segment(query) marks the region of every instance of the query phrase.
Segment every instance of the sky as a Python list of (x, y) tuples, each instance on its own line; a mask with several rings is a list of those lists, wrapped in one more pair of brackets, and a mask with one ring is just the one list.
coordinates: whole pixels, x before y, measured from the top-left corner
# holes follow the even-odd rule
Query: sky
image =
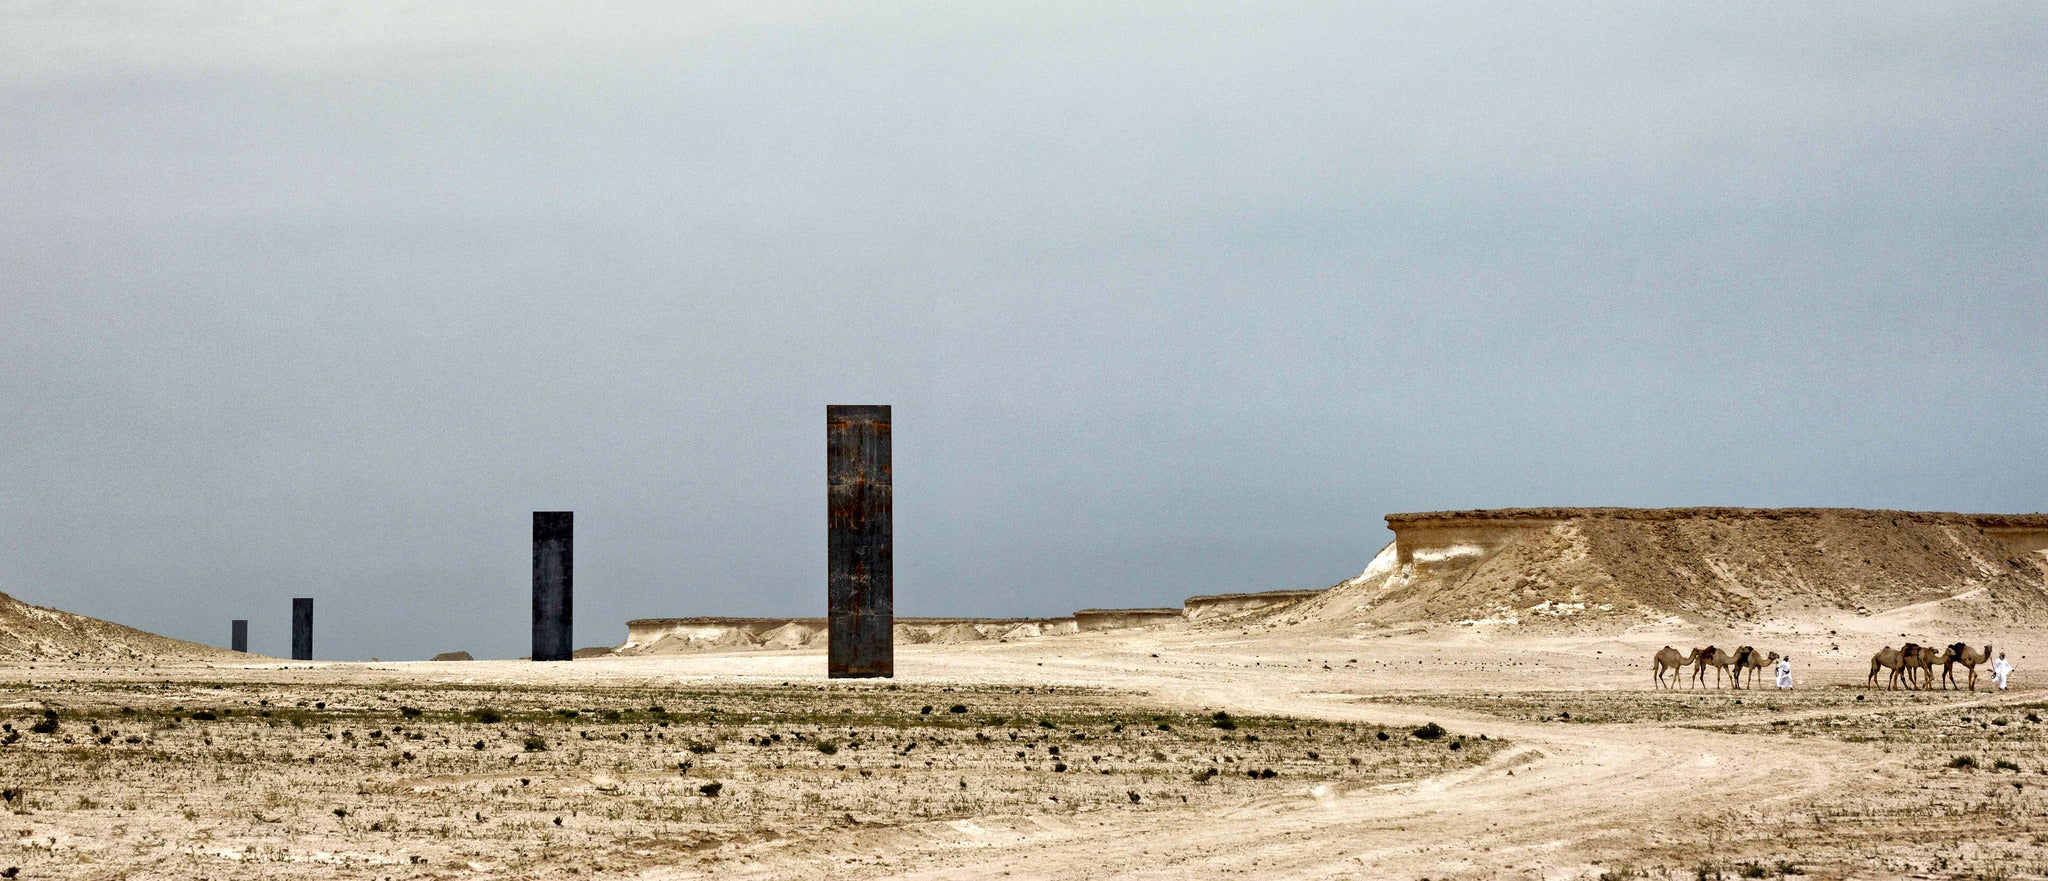
[(576, 511), (576, 644), (619, 644), (628, 618), (697, 615), (814, 616), (824, 613), (824, 408), (833, 403), (890, 403), (894, 418), (896, 608), (900, 615), (1053, 616), (1088, 607), (1177, 605), (1187, 595), (1323, 587), (1357, 574), (1387, 539), (1386, 512), (1509, 506), (1830, 506), (2004, 512), (2048, 510), (2048, 7), (2040, 4), (900, 3), (79, 3), (0, 0), (0, 590), (23, 600), (217, 645), (246, 617), (257, 652), (287, 653), (290, 598), (315, 597), (321, 658), (519, 657), (529, 649), (530, 511)]

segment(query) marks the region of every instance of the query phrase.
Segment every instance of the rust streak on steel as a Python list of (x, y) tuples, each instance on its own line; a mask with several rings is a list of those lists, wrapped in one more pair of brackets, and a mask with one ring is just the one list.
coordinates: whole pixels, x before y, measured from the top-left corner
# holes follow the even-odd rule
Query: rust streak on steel
[(830, 405), (827, 409), (828, 508), (828, 673), (831, 678), (893, 677), (893, 608), (891, 426), (889, 405)]

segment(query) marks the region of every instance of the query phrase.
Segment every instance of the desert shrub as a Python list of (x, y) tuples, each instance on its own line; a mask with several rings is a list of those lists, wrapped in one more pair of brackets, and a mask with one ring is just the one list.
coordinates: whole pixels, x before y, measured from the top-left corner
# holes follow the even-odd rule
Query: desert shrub
[(1429, 741), (1440, 739), (1449, 732), (1436, 723), (1432, 722), (1413, 730), (1411, 733), (1414, 738)]
[(1956, 756), (1947, 763), (1947, 767), (1955, 769), (1970, 770), (1974, 770), (1979, 766), (1974, 758), (1969, 756)]
[(920, 711), (920, 715), (930, 715), (933, 711), (933, 706), (929, 705), (923, 705)]
[(963, 704), (956, 704), (949, 707), (949, 712), (953, 714), (964, 714), (968, 712), (968, 708)]
[(59, 727), (59, 719), (56, 711), (47, 709), (43, 711), (43, 716), (31, 726), (31, 732), (39, 734), (48, 734), (56, 732)]
[(831, 755), (836, 754), (839, 750), (839, 744), (835, 741), (820, 740), (816, 743), (816, 747), (819, 752), (826, 755)]
[(496, 724), (502, 722), (504, 717), (499, 711), (491, 707), (479, 707), (470, 714), (475, 721), (481, 724)]
[(2020, 771), (2020, 766), (2015, 763), (2005, 759), (1999, 759), (1994, 762), (1994, 770), (2010, 770), (2016, 772)]
[(523, 746), (526, 751), (545, 751), (549, 748), (544, 738), (536, 734), (525, 736)]
[(192, 713), (191, 718), (197, 721), (215, 721), (218, 717), (213, 711), (202, 710)]
[(405, 718), (418, 718), (423, 715), (424, 711), (418, 707), (406, 706), (399, 707), (400, 715)]
[(1216, 768), (1205, 768), (1197, 771), (1192, 775), (1195, 783), (1206, 783), (1218, 773)]
[(1218, 711), (1213, 714), (1211, 723), (1213, 728), (1224, 730), (1235, 730), (1237, 727), (1235, 720), (1231, 718), (1227, 712), (1222, 711)]
[(718, 798), (722, 789), (722, 783), (714, 781), (698, 787), (698, 791), (703, 795), (712, 798)]

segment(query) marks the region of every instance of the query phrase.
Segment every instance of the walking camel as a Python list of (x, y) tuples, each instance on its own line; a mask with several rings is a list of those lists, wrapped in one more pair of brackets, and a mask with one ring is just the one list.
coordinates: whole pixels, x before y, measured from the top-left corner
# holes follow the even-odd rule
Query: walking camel
[(1929, 646), (1910, 646), (1910, 650), (1902, 650), (1901, 656), (1902, 666), (1901, 671), (1907, 676), (1909, 687), (1924, 689), (1932, 688), (1935, 683), (1934, 665), (1947, 662), (1949, 658), (1948, 651)]
[(1702, 649), (1694, 648), (1689, 655), (1681, 656), (1675, 648), (1667, 645), (1654, 655), (1653, 662), (1653, 689), (1666, 688), (1663, 678), (1665, 671), (1669, 670), (1672, 678), (1668, 687), (1675, 689), (1679, 681), (1680, 671), (1683, 667), (1694, 664)]
[(1694, 680), (1703, 688), (1706, 666), (1713, 666), (1716, 674), (1716, 688), (1719, 688), (1722, 675), (1737, 664), (1737, 654), (1710, 646), (1703, 650), (1695, 664)]
[(1704, 677), (1708, 659), (1719, 650), (1715, 647), (1711, 645), (1703, 648), (1694, 648), (1689, 656), (1693, 668), (1691, 685), (1704, 688)]
[(1947, 653), (1915, 643), (1908, 643), (1896, 651), (1887, 645), (1872, 658), (1867, 687), (1874, 687), (1877, 674), (1880, 668), (1891, 670), (1887, 683), (1887, 690), (1891, 690), (1903, 682), (1903, 686), (1910, 691), (1921, 688), (1918, 673), (1925, 673), (1930, 687), (1933, 680), (1932, 666), (1947, 661)]
[(1974, 692), (1977, 681), (1976, 666), (1987, 662), (1992, 658), (1992, 645), (1987, 643), (1980, 652), (1972, 649), (1965, 643), (1959, 642), (1949, 647), (1943, 657), (1943, 684), (1945, 690), (1956, 685), (1952, 667), (1960, 663), (1967, 668), (1969, 690)]
[[(1893, 690), (1897, 685), (1903, 665), (1901, 652), (1887, 645), (1872, 657), (1866, 688), (1874, 688), (1880, 668), (1891, 670), (1886, 685), (1887, 690)], [(1908, 643), (1907, 648), (1914, 648), (1913, 644)]]
[(1777, 652), (1771, 650), (1766, 657), (1750, 646), (1742, 646), (1737, 651), (1736, 675), (1738, 679), (1738, 688), (1740, 677), (1744, 672), (1748, 672), (1751, 685), (1753, 688), (1755, 678), (1759, 675), (1761, 670), (1774, 667), (1779, 657)]

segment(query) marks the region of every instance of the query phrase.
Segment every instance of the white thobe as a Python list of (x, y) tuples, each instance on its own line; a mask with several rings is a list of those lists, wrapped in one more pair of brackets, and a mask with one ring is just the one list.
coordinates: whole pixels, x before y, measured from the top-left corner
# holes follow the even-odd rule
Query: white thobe
[(1995, 661), (1992, 667), (1992, 675), (1999, 690), (2007, 690), (2007, 678), (2014, 668), (2007, 660), (2001, 657)]
[(1776, 666), (1777, 687), (1781, 689), (1789, 689), (1793, 687), (1791, 671), (1791, 665), (1789, 659), (1781, 659)]

